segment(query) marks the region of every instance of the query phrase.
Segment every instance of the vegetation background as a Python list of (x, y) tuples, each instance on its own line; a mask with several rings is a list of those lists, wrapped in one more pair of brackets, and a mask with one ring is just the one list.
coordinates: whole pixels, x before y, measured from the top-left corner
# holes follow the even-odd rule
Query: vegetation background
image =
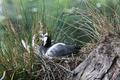
[[(68, 44), (80, 45), (82, 47), (86, 45), (87, 43), (91, 43), (94, 44), (99, 41), (101, 37), (110, 32), (116, 34), (120, 34), (120, 1), (118, 0), (0, 0), (0, 75), (2, 79), (2, 77), (4, 72), (6, 72), (6, 74), (4, 78), (7, 80), (25, 80), (36, 79), (36, 78), (33, 73), (34, 71), (35, 73), (34, 67), (34, 63), (38, 62), (34, 56), (34, 54), (32, 48), (32, 36), (35, 34), (39, 35), (39, 31), (49, 32), (51, 36), (55, 43), (58, 42), (64, 42)], [(25, 50), (21, 42), (21, 40), (25, 40), (29, 46), (29, 51)], [(40, 40), (36, 38), (36, 43), (40, 45)]]

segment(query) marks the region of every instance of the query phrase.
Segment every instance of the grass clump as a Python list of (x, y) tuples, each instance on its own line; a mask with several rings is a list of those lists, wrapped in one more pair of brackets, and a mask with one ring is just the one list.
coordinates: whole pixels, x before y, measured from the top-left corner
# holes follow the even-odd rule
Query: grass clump
[[(15, 80), (19, 79), (26, 80), (35, 80), (39, 79), (44, 80), (50, 79), (48, 80), (69, 80), (73, 78), (67, 78), (67, 74), (72, 70), (81, 62), (80, 55), (72, 59), (67, 61), (69, 63), (66, 63), (66, 60), (60, 60), (62, 59), (55, 61), (45, 60), (41, 58), (36, 57), (36, 56), (33, 51), (32, 42), (32, 38), (34, 34), (40, 35), (39, 34), (40, 31), (44, 31), (44, 32), (48, 31), (54, 40), (54, 42), (64, 42), (68, 44), (76, 44), (81, 46), (85, 46), (88, 42), (94, 44), (100, 40), (100, 38), (106, 34), (112, 33), (115, 34), (119, 34), (120, 30), (119, 19), (119, 1), (117, 0), (112, 3), (111, 1), (107, 0), (105, 2), (102, 0), (87, 0), (80, 2), (75, 1), (73, 5), (71, 0), (35, 0), (37, 1), (31, 0), (4, 0), (3, 3), (3, 13), (5, 18), (0, 24), (0, 76), (2, 76), (7, 80)], [(39, 37), (39, 35), (36, 40), (36, 44), (40, 45)], [(25, 47), (22, 43), (21, 40), (24, 40), (26, 44), (25, 43)], [(62, 65), (68, 69), (69, 70), (65, 70), (61, 65)], [(5, 78), (3, 74), (3, 73), (5, 73)], [(56, 4), (55, 6), (52, 4)]]

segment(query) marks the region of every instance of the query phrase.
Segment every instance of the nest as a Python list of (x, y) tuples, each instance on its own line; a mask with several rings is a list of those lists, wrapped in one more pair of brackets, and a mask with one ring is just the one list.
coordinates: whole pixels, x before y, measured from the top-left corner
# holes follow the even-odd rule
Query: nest
[(39, 61), (38, 63), (34, 63), (33, 67), (32, 71), (33, 69), (33, 73), (32, 73), (35, 79), (38, 80), (72, 80), (74, 74), (75, 73), (71, 71), (74, 70), (75, 68), (76, 67), (82, 62), (80, 58), (67, 58), (61, 59), (63, 58), (59, 58), (55, 59), (57, 58), (51, 60), (40, 58), (39, 57)]

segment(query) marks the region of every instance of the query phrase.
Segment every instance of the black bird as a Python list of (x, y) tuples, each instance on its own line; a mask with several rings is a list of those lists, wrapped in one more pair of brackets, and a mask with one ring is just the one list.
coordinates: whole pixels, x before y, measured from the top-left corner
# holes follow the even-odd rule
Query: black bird
[(57, 43), (52, 45), (51, 43), (51, 39), (48, 35), (47, 33), (41, 36), (43, 37), (41, 38), (43, 42), (44, 43), (40, 46), (40, 50), (43, 55), (48, 58), (56, 57), (60, 57), (70, 55), (73, 53), (78, 53), (80, 49), (80, 47), (72, 45), (67, 45), (64, 43)]
[(47, 35), (49, 34), (47, 33), (43, 34), (42, 32), (40, 35), (40, 39), (44, 42), (40, 45), (40, 48), (39, 49), (42, 56), (45, 55), (46, 51), (51, 47), (51, 37)]

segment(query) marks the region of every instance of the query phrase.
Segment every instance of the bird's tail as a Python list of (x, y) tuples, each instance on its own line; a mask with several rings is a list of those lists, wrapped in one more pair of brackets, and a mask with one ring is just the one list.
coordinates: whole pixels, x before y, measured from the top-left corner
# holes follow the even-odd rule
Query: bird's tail
[(74, 54), (78, 53), (80, 51), (81, 47), (82, 46), (74, 46)]

